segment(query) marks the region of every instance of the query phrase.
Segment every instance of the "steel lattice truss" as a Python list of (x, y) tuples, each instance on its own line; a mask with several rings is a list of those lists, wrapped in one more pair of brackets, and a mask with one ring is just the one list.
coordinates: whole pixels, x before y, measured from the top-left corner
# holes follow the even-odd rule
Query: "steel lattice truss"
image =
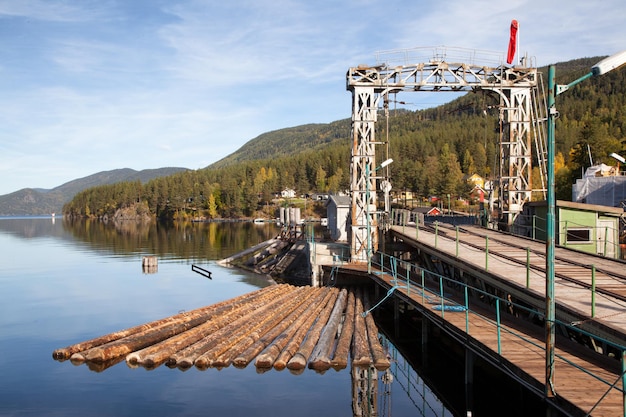
[(532, 90), (537, 87), (537, 68), (499, 66), (490, 67), (464, 63), (454, 63), (436, 59), (425, 63), (393, 66), (385, 65), (351, 67), (347, 73), (347, 89), (352, 92), (353, 101), (352, 118), (351, 194), (352, 205), (349, 236), (351, 247), (351, 258), (353, 262), (365, 262), (378, 248), (378, 219), (376, 195), (376, 158), (375, 145), (380, 144), (375, 137), (378, 106), (380, 98), (393, 93), (419, 91), (468, 91), (480, 89), (491, 90), (499, 95), (500, 103), (502, 128), (500, 159), (500, 210), (506, 224), (512, 224), (515, 216), (521, 212), (523, 204), (530, 200), (532, 190), (531, 185), (531, 104)]

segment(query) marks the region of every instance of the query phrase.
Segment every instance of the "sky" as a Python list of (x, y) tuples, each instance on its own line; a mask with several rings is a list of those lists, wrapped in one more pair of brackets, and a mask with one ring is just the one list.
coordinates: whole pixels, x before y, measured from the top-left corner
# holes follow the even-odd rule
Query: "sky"
[[(503, 2), (476, 0), (413, 1), (325, 0), (0, 0), (0, 196), (25, 188), (50, 188), (102, 171), (124, 168), (139, 170), (166, 167), (203, 168), (232, 153), (261, 133), (309, 123), (326, 123), (351, 117), (351, 94), (346, 89), (346, 70), (361, 64), (375, 64), (378, 52), (440, 46), (507, 53), (511, 19), (519, 21), (518, 52), (530, 56), (538, 67), (577, 58), (610, 55), (626, 48), (626, 1), (603, 0), (598, 8), (597, 2), (574, 0), (510, 0)], [(401, 97), (409, 111), (431, 107), (447, 100), (424, 93)]]

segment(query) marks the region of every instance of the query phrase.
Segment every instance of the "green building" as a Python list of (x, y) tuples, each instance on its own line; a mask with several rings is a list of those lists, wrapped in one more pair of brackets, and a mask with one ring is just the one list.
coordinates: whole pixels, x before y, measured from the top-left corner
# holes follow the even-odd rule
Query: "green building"
[[(620, 239), (623, 230), (621, 218), (626, 214), (622, 208), (557, 200), (556, 205), (556, 244), (562, 246), (588, 253), (593, 253), (607, 257), (623, 259), (620, 248)], [(515, 233), (545, 241), (546, 237), (546, 222), (547, 206), (546, 201), (527, 203), (524, 208), (524, 213), (519, 216), (513, 228)]]

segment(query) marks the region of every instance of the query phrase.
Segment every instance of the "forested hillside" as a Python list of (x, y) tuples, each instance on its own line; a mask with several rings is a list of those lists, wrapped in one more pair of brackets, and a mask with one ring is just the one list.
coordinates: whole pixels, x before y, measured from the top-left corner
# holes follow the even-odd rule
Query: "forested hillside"
[[(64, 209), (65, 213), (75, 215), (112, 215), (117, 209), (131, 205), (162, 218), (181, 216), (227, 217), (254, 216), (258, 210), (270, 204), (274, 194), (285, 188), (294, 188), (298, 194), (321, 192), (335, 192), (349, 189), (350, 143), (350, 120), (343, 120), (327, 124), (307, 125), (264, 134), (251, 141), (232, 155), (207, 168), (153, 180), (146, 184), (126, 183), (86, 190), (76, 196)], [(499, 122), (496, 97), (487, 93), (478, 92), (467, 94), (443, 106), (421, 111), (391, 110), (389, 114), (389, 155), (395, 161), (391, 166), (392, 183), (395, 190), (411, 190), (422, 196), (441, 195), (465, 196), (469, 188), (462, 177), (476, 173), (486, 178), (494, 178), (498, 170)], [(592, 77), (556, 99), (560, 117), (557, 121), (557, 198), (571, 199), (571, 183), (589, 163), (587, 144), (591, 150), (595, 163), (602, 161), (611, 165), (610, 152), (624, 152), (624, 127), (626, 112), (626, 69), (621, 69), (600, 77)], [(586, 73), (599, 58), (585, 58), (557, 65), (557, 82), (565, 84)], [(387, 141), (386, 118), (380, 114), (376, 138)]]
[(63, 205), (72, 199), (79, 191), (101, 185), (118, 183), (124, 181), (137, 181), (145, 183), (151, 179), (187, 170), (186, 168), (171, 167), (169, 168), (149, 169), (138, 171), (127, 168), (104, 171), (81, 178), (70, 181), (52, 189), (37, 189), (27, 188), (8, 194), (0, 196), (0, 215), (47, 215), (61, 212)]

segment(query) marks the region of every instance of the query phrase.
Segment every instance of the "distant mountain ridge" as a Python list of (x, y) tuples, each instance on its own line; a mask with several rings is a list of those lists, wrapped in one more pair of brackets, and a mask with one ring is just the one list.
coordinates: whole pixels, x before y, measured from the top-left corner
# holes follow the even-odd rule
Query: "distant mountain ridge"
[(81, 178), (70, 181), (52, 189), (28, 188), (22, 189), (9, 194), (0, 196), (0, 215), (7, 216), (34, 215), (44, 215), (52, 213), (60, 213), (64, 204), (72, 199), (78, 192), (95, 186), (113, 184), (118, 182), (139, 180), (144, 183), (156, 178), (171, 175), (189, 169), (177, 167), (165, 167), (167, 168), (149, 169), (138, 171), (129, 168), (117, 169), (109, 171), (104, 171)]

